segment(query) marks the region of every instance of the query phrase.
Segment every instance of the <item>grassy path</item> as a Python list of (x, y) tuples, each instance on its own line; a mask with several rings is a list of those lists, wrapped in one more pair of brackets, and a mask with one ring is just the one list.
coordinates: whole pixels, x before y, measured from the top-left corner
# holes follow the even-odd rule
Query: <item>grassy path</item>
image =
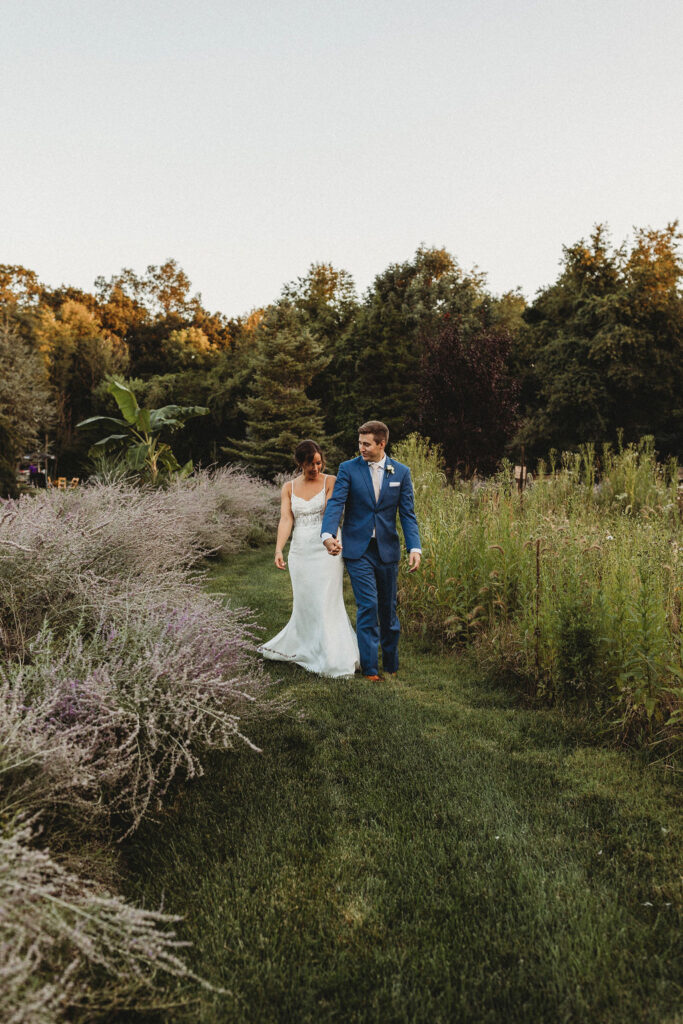
[[(680, 817), (675, 818), (675, 782), (624, 753), (593, 746), (559, 714), (521, 709), (512, 696), (489, 687), (452, 658), (421, 652), (404, 640), (400, 682), (322, 681), (293, 666), (273, 667), (304, 715), (262, 724), (249, 732), (265, 752), (215, 756), (204, 779), (181, 788), (159, 825), (146, 825), (126, 850), (138, 898), (185, 915), (184, 936), (194, 944), (190, 959), (197, 971), (232, 994), (219, 996), (188, 991), (168, 995), (187, 1004), (145, 1020), (220, 1022), (565, 1022), (679, 1022), (680, 936)], [(270, 552), (256, 551), (235, 557), (212, 574), (211, 587), (256, 610), (268, 636), (287, 620), (290, 604), (288, 578), (270, 570)]]

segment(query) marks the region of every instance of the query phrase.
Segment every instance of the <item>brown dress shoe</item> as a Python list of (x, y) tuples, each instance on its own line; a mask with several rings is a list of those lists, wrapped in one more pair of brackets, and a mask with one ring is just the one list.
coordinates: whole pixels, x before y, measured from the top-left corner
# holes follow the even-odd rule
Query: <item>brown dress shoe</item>
[(364, 675), (364, 678), (371, 681), (378, 681), (382, 678), (379, 675), (375, 674), (373, 675)]

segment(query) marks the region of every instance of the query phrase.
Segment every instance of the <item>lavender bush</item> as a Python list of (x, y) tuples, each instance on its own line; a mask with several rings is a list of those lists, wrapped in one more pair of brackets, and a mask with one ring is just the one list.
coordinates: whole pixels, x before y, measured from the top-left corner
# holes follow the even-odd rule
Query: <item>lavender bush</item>
[(88, 632), (113, 609), (153, 605), (170, 601), (183, 608), (198, 591), (191, 570), (207, 553), (235, 550), (245, 543), (253, 528), (266, 528), (276, 522), (275, 489), (230, 468), (173, 485), (169, 491), (139, 489), (123, 482), (65, 491), (54, 491), (6, 503), (0, 510), (0, 644), (9, 655), (25, 656), (28, 642), (41, 630), (45, 618), (60, 633), (73, 624)]
[(169, 499), (176, 500), (187, 516), (192, 512), (194, 516), (196, 536), (201, 547), (213, 553), (227, 554), (237, 551), (253, 538), (257, 541), (275, 529), (278, 521), (280, 504), (279, 488), (269, 483), (249, 476), (243, 469), (230, 466), (199, 472), (187, 480), (174, 482), (168, 491)]
[[(277, 519), (276, 490), (232, 469), (172, 484), (167, 490), (140, 490), (121, 480), (65, 492), (49, 492), (0, 505), (0, 819), (6, 830), (0, 836), (0, 978), (9, 996), (4, 1011), (15, 1024), (54, 1020), (70, 1005), (98, 1006), (104, 978), (115, 1005), (122, 1006), (118, 993), (150, 982), (158, 969), (187, 977), (166, 917), (139, 911), (97, 890), (96, 884), (67, 873), (46, 852), (35, 849), (35, 834), (29, 826), (13, 827), (13, 821), (39, 820), (45, 831), (68, 820), (71, 837), (128, 835), (157, 805), (178, 773), (190, 778), (201, 773), (204, 752), (240, 743), (256, 749), (243, 731), (245, 720), (275, 706), (266, 695), (266, 677), (254, 655), (254, 629), (248, 611), (232, 608), (202, 590), (202, 558), (246, 544), (253, 529), (268, 530)], [(99, 976), (82, 972), (85, 964), (101, 968)]]
[(253, 746), (241, 730), (241, 722), (263, 706), (264, 675), (251, 656), (253, 643), (246, 613), (225, 608), (219, 601), (199, 593), (185, 610), (172, 606), (145, 608), (103, 620), (89, 637), (75, 626), (60, 638), (46, 625), (27, 647), (27, 659), (0, 667), (0, 713), (11, 728), (12, 746), (4, 749), (23, 770), (11, 767), (19, 805), (27, 805), (25, 790), (32, 794), (31, 808), (76, 810), (83, 825), (116, 818), (126, 822), (128, 832), (136, 828), (152, 803), (156, 804), (180, 769), (188, 778), (201, 774), (201, 753), (212, 748), (228, 749), (237, 741)]
[[(68, 872), (46, 852), (35, 848), (34, 827), (28, 822), (15, 829), (6, 826), (0, 834), (0, 985), (2, 992), (3, 1020), (8, 1024), (50, 1024), (78, 1006), (88, 1014), (114, 1007), (120, 1010), (150, 999), (158, 972), (199, 981), (187, 968), (179, 955), (184, 945), (171, 928), (178, 918), (137, 908), (114, 896), (86, 878)], [(107, 976), (107, 989), (92, 984), (97, 971)]]

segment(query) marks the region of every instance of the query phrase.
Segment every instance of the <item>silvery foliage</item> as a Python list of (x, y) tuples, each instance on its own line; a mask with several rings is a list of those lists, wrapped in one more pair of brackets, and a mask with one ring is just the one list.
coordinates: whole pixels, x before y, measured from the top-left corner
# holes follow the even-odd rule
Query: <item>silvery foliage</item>
[(124, 836), (156, 808), (178, 772), (189, 778), (201, 773), (204, 752), (237, 744), (255, 749), (244, 730), (248, 719), (277, 705), (268, 699), (266, 675), (254, 657), (255, 635), (249, 613), (206, 593), (202, 586), (202, 560), (207, 553), (240, 547), (255, 524), (273, 525), (277, 517), (274, 489), (228, 468), (157, 490), (137, 489), (124, 481), (26, 497), (0, 505), (0, 868), (0, 980), (3, 990), (3, 1014), (15, 1024), (56, 1020), (68, 1006), (99, 1005), (104, 989), (87, 966), (99, 965), (107, 975), (106, 990), (117, 1008), (160, 970), (188, 977), (167, 917), (136, 909), (104, 892), (96, 882), (71, 875), (46, 852), (37, 848), (36, 821), (48, 835), (53, 822), (68, 822), (73, 835)]
[[(0, 834), (0, 988), (2, 992), (3, 1020), (8, 1024), (51, 1024), (74, 1005), (92, 1010), (130, 1005), (151, 991), (159, 972), (200, 982), (185, 965), (179, 954), (187, 944), (178, 939), (172, 927), (180, 918), (138, 908), (104, 890), (100, 885), (64, 869), (46, 851), (35, 848), (35, 826), (30, 820), (13, 829), (5, 826)], [(84, 985), (84, 974), (98, 967), (108, 978), (107, 990), (98, 991)]]

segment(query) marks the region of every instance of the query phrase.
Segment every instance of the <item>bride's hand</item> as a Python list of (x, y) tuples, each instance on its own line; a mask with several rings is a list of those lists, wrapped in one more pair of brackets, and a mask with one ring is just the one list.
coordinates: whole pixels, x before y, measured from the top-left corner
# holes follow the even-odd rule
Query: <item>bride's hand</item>
[(286, 564), (283, 555), (281, 551), (276, 551), (274, 560), (275, 566), (279, 569), (283, 570), (286, 568)]

